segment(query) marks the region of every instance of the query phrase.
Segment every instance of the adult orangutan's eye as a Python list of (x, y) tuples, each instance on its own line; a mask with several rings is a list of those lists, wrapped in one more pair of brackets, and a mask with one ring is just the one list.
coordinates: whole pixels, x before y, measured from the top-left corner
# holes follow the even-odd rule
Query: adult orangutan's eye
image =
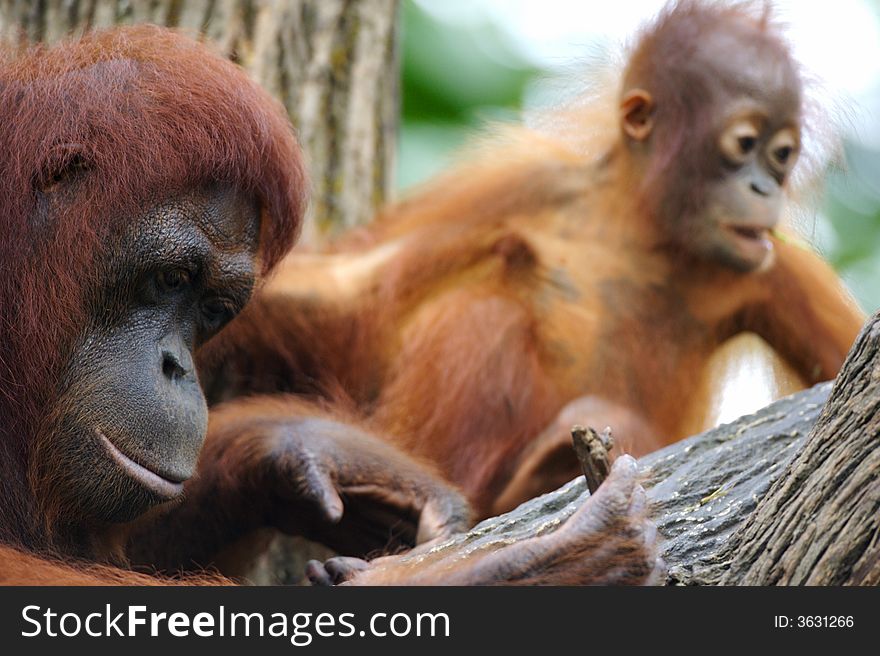
[(190, 276), (189, 272), (183, 269), (169, 269), (160, 271), (157, 277), (157, 281), (159, 289), (164, 292), (169, 292), (177, 290), (189, 284), (190, 280)]

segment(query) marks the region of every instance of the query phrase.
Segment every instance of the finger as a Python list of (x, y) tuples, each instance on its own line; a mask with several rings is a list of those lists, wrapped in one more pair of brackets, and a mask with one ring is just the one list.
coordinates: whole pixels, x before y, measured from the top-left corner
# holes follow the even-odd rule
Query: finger
[(420, 544), (425, 542), (444, 537), (446, 533), (445, 526), (445, 517), (442, 516), (433, 501), (429, 501), (422, 510), (419, 521), (416, 537), (416, 544)]
[(665, 562), (662, 558), (658, 557), (654, 562), (654, 567), (643, 585), (651, 586), (662, 585), (666, 582), (667, 574), (667, 570)]
[(638, 484), (634, 486), (628, 513), (633, 516), (645, 514), (648, 506), (647, 499), (647, 495), (643, 487)]
[(603, 531), (614, 522), (629, 516), (629, 509), (633, 499), (633, 495), (638, 487), (638, 465), (632, 457), (625, 455), (616, 459), (607, 478), (600, 486), (566, 522), (559, 530), (567, 532), (584, 533)]
[(328, 474), (316, 466), (306, 466), (303, 478), (302, 493), (305, 498), (311, 501), (316, 505), (325, 521), (335, 524), (341, 520), (344, 510), (344, 505), (333, 481)]
[(627, 478), (636, 478), (638, 475), (638, 465), (637, 460), (628, 454), (623, 454), (614, 460), (609, 476), (609, 479), (616, 477)]
[(312, 586), (333, 586), (333, 580), (330, 574), (326, 570), (323, 564), (317, 560), (311, 560), (306, 564), (305, 573)]
[(334, 585), (340, 584), (349, 580), (369, 567), (369, 563), (363, 559), (342, 556), (330, 559), (324, 565), (325, 570), (333, 580)]
[(646, 500), (633, 497), (641, 487), (639, 483), (639, 471), (637, 461), (629, 455), (623, 455), (615, 460), (607, 478), (592, 497), (596, 504), (602, 505), (612, 512), (621, 513), (628, 511), (632, 503), (646, 505)]
[(656, 525), (651, 521), (646, 519), (642, 522), (643, 528), (644, 544), (649, 548), (653, 548), (656, 543), (657, 533)]
[(447, 538), (454, 534), (466, 531), (470, 524), (470, 509), (464, 499), (450, 499), (446, 497), (438, 498), (429, 499), (422, 509), (419, 519), (419, 523), (415, 542), (419, 544), (433, 540)]

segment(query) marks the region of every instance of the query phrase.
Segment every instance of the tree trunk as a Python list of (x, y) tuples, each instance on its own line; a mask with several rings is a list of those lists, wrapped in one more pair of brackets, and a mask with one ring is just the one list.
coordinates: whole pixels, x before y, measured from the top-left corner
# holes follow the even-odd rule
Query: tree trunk
[(42, 41), (53, 42), (68, 35), (78, 35), (90, 29), (144, 22), (180, 28), (216, 43), (223, 52), (246, 68), (260, 84), (283, 102), (300, 136), (313, 182), (312, 206), (304, 227), (301, 243), (312, 246), (329, 233), (366, 222), (392, 190), (399, 107), (398, 0), (0, 0), (0, 38), (13, 42)]
[(830, 397), (804, 447), (787, 467), (785, 474), (762, 500), (757, 509), (720, 557), (715, 580), (727, 584), (833, 585), (880, 583), (880, 410), (880, 315), (876, 315), (859, 336), (834, 384)]
[[(639, 460), (661, 540), (660, 551), (668, 567), (667, 584), (715, 585), (880, 584), (880, 391), (880, 313), (871, 320), (860, 335), (834, 385), (828, 382), (774, 403), (763, 410), (665, 448)], [(463, 553), (528, 538), (554, 528), (566, 520), (589, 494), (581, 477), (554, 492), (526, 503), (508, 514), (485, 521), (466, 534), (455, 537), (440, 548)], [(406, 556), (418, 559), (418, 549)]]

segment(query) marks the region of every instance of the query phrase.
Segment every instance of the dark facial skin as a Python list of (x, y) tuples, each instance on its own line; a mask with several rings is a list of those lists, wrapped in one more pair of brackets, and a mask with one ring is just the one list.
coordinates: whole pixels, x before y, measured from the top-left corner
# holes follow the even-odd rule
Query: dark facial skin
[[(767, 266), (772, 262), (773, 247), (769, 233), (778, 223), (783, 203), (783, 188), (800, 150), (800, 83), (791, 62), (766, 47), (747, 25), (741, 33), (731, 31), (707, 34), (693, 58), (694, 66), (712, 72), (708, 77), (715, 85), (703, 110), (708, 114), (707, 132), (700, 134), (695, 126), (685, 147), (691, 160), (696, 153), (701, 181), (693, 180), (671, 167), (664, 181), (667, 196), (659, 200), (660, 214), (673, 213), (662, 218), (682, 234), (681, 243), (691, 254), (738, 271), (747, 272)], [(650, 80), (638, 80), (639, 86), (625, 92), (622, 107), (623, 129), (635, 146), (631, 151), (644, 167), (653, 155), (649, 137), (670, 128), (658, 120), (655, 125), (652, 117), (656, 108)], [(680, 207), (698, 207), (690, 215), (681, 213)], [(687, 203), (695, 194), (697, 203)]]
[(192, 191), (158, 202), (133, 222), (111, 254), (102, 288), (96, 292), (92, 322), (81, 338), (70, 360), (57, 413), (61, 415), (54, 443), (55, 458), (59, 459), (61, 493), (85, 514), (101, 521), (129, 521), (154, 504), (174, 499), (182, 493), (183, 483), (192, 476), (207, 429), (207, 408), (194, 365), (194, 351), (236, 315), (248, 301), (254, 286), (260, 215), (254, 201), (231, 190), (217, 187)]
[(724, 83), (717, 93), (711, 112), (716, 118), (709, 139), (714, 151), (715, 169), (709, 168), (710, 177), (706, 189), (707, 201), (703, 224), (707, 227), (704, 247), (710, 258), (741, 271), (749, 271), (765, 265), (773, 254), (769, 233), (778, 223), (783, 203), (783, 186), (796, 160), (800, 147), (800, 88), (796, 73), (788, 60), (769, 56), (734, 34), (718, 34), (703, 47), (702, 57)]
[(774, 114), (765, 101), (736, 104), (736, 110), (724, 114), (723, 127), (717, 130), (716, 158), (720, 158), (720, 173), (707, 184), (707, 203), (703, 219), (704, 252), (710, 259), (742, 272), (759, 268), (770, 260), (773, 248), (768, 234), (778, 223), (783, 203), (783, 184), (796, 158), (799, 147), (799, 131), (796, 123), (778, 119), (794, 116), (790, 113)]

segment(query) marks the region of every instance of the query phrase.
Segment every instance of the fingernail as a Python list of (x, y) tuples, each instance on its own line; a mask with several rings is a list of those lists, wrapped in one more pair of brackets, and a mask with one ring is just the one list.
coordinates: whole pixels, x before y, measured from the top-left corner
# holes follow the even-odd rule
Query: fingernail
[(614, 463), (613, 468), (626, 472), (635, 471), (638, 467), (636, 459), (627, 453), (617, 458)]

